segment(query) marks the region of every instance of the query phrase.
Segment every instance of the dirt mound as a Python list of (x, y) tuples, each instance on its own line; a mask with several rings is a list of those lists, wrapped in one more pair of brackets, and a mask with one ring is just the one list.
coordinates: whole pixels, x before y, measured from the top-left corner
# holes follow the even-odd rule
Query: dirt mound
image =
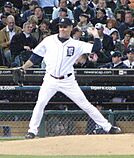
[(134, 155), (134, 134), (123, 134), (119, 135), (91, 135), (67, 136), (51, 137), (32, 139), (34, 140), (26, 140), (8, 141), (0, 142), (0, 154), (19, 155), (124, 155)]

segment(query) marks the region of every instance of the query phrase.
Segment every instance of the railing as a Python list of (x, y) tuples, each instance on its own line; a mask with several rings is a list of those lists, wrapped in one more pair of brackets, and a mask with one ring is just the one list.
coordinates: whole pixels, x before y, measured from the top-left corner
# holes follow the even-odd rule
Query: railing
[[(91, 91), (89, 90), (98, 91), (134, 91), (134, 86), (80, 86), (80, 88), (84, 91)], [(39, 90), (40, 88), (40, 86), (0, 86), (0, 91), (18, 91), (16, 90), (20, 91), (24, 91), (33, 90), (31, 91)]]
[[(134, 70), (130, 69), (75, 69), (75, 74), (76, 78), (78, 81), (79, 85), (83, 86), (88, 85), (92, 85), (96, 86), (99, 85), (104, 86), (109, 85), (109, 86), (113, 85), (117, 86), (124, 85), (133, 86), (134, 82)], [(26, 72), (24, 81), (24, 85), (40, 85), (42, 82), (43, 77), (45, 73), (45, 70), (36, 68), (37, 69), (28, 69)], [(3, 85), (14, 85), (12, 73), (13, 73), (13, 69), (0, 69), (0, 84)]]

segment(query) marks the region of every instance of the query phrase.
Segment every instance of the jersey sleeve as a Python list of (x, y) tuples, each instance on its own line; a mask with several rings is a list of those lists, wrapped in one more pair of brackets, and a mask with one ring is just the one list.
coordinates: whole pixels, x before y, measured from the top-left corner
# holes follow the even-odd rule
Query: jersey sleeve
[(84, 54), (88, 53), (89, 54), (94, 52), (95, 53), (100, 51), (101, 47), (101, 42), (99, 38), (95, 38), (94, 41), (94, 43), (93, 44), (81, 41), (80, 40), (81, 45), (80, 43), (81, 53)]
[(90, 54), (92, 50), (93, 46), (93, 44), (84, 42), (83, 41), (78, 41), (81, 43), (79, 44), (80, 48), (81, 52), (80, 50), (82, 56), (82, 54), (85, 54), (89, 53)]
[(38, 44), (33, 50), (33, 53), (38, 55), (39, 56), (44, 57), (44, 56), (46, 52), (46, 45), (45, 47), (46, 43), (46, 38)]
[(40, 63), (41, 63), (41, 62), (43, 59), (44, 58), (36, 54), (32, 53), (31, 57), (29, 59), (34, 65)]
[(95, 53), (100, 51), (101, 49), (101, 42), (99, 38), (95, 38), (94, 41), (94, 43), (92, 48), (92, 52), (96, 52)]

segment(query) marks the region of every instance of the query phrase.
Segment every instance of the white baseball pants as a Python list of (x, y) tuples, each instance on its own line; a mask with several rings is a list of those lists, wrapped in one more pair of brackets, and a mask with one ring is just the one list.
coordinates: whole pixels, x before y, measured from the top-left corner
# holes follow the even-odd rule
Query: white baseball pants
[(67, 96), (83, 110), (99, 125), (107, 132), (109, 131), (112, 125), (108, 122), (98, 110), (98, 109), (91, 104), (86, 98), (84, 94), (80, 88), (76, 80), (75, 79), (74, 75), (72, 75), (69, 77), (61, 80), (53, 78), (53, 77), (48, 74), (46, 74), (44, 78), (44, 80), (38, 95), (38, 99), (34, 109), (33, 112), (30, 122), (29, 127), (30, 127), (28, 131), (33, 133), (36, 135), (37, 135), (39, 126), (42, 118), (43, 117), (44, 109), (48, 103), (51, 98), (55, 95), (57, 91), (59, 91), (63, 93)]

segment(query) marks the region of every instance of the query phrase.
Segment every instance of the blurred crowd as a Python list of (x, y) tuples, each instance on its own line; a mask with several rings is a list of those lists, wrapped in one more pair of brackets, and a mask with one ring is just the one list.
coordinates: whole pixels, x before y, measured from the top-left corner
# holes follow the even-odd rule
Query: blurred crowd
[[(80, 40), (93, 43), (94, 39), (92, 34), (87, 33), (89, 29), (94, 27), (97, 29), (101, 42), (101, 48), (99, 52), (93, 52), (89, 55), (86, 54), (80, 57), (76, 62), (74, 66), (76, 68), (134, 68), (134, 0), (18, 0), (11, 0), (7, 1), (3, 0), (0, 5), (0, 66), (11, 67), (17, 67), (22, 65), (29, 58), (31, 54), (33, 49), (46, 37), (53, 34), (58, 33), (58, 24), (60, 19), (66, 17), (70, 18), (73, 22), (73, 30), (70, 36), (76, 40)], [(34, 67), (45, 68), (45, 63), (42, 63), (38, 65), (34, 65)]]

